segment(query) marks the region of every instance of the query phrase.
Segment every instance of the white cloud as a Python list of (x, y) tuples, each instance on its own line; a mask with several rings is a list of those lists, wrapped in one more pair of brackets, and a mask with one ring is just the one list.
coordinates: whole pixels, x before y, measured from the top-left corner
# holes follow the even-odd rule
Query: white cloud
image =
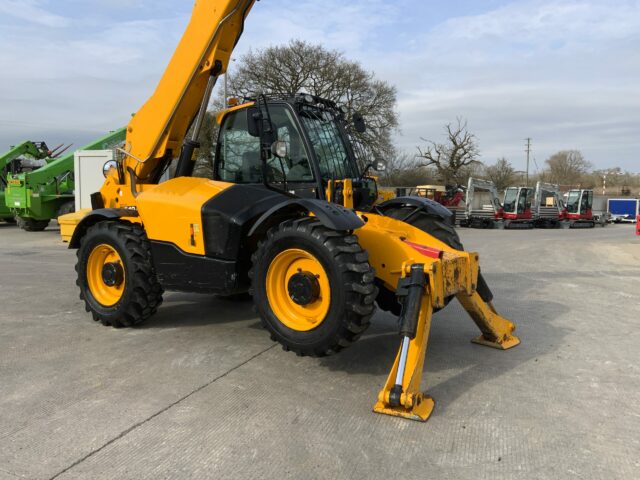
[[(556, 150), (579, 147), (598, 166), (620, 165), (638, 170), (636, 152), (640, 150), (640, 97), (637, 93), (640, 71), (640, 1), (607, 3), (594, 0), (519, 0), (484, 13), (451, 18), (430, 28), (423, 19), (410, 18), (409, 1), (356, 0), (352, 1), (273, 0), (257, 3), (248, 19), (245, 32), (235, 54), (299, 38), (341, 50), (399, 88), (402, 135), (397, 138), (400, 147), (412, 152), (422, 137), (439, 138), (444, 124), (462, 114), (478, 137), (486, 162), (504, 154), (517, 163), (523, 163), (523, 138), (532, 136), (538, 164)], [(0, 97), (0, 147), (34, 135), (52, 142), (90, 140), (91, 136), (126, 123), (128, 117), (150, 96), (187, 22), (190, 5), (180, 0), (117, 0), (117, 5), (129, 7), (120, 13), (111, 1), (99, 0), (91, 8), (79, 0), (68, 0), (54, 11), (74, 12), (69, 18), (49, 12), (52, 2), (0, 0), (0, 12), (10, 14), (15, 21), (0, 21), (0, 64), (13, 66), (4, 69)]]
[(70, 20), (65, 17), (51, 13), (40, 6), (43, 2), (36, 0), (0, 0), (0, 13), (22, 20), (48, 27), (61, 28), (66, 27), (70, 24)]
[(541, 162), (555, 151), (564, 148), (580, 148), (592, 162), (602, 166), (620, 164), (629, 169), (638, 169), (636, 153), (640, 146), (637, 128), (640, 123), (640, 97), (636, 93), (640, 70), (640, 59), (637, 48), (640, 41), (640, 7), (638, 2), (621, 2), (614, 7), (603, 3), (582, 1), (578, 2), (527, 1), (513, 3), (483, 14), (450, 19), (416, 40), (413, 50), (396, 59), (401, 68), (392, 72), (381, 64), (379, 68), (388, 79), (396, 78), (400, 92), (403, 135), (399, 140), (400, 145), (411, 151), (419, 137), (439, 138), (443, 124), (459, 115), (465, 116), (479, 138), (485, 161), (492, 162), (498, 156), (506, 155), (521, 167), (525, 164), (522, 143), (525, 137), (533, 136), (537, 155)]

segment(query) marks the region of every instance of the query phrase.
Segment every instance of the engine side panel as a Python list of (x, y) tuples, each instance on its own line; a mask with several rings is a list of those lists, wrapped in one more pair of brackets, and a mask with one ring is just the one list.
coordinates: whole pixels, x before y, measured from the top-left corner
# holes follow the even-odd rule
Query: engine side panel
[(200, 178), (180, 177), (167, 181), (139, 194), (136, 200), (137, 209), (149, 240), (172, 243), (185, 253), (199, 255), (206, 255), (205, 240), (202, 222), (202, 207), (210, 200), (228, 189), (232, 184)]

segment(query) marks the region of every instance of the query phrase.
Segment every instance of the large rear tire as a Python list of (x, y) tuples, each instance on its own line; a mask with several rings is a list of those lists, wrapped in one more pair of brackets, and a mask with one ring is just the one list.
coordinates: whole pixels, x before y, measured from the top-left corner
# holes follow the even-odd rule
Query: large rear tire
[(270, 230), (252, 257), (253, 265), (249, 275), (252, 280), (251, 291), (255, 305), (264, 326), (271, 334), (272, 339), (281, 343), (284, 349), (294, 351), (299, 355), (324, 356), (337, 352), (355, 342), (368, 326), (375, 309), (374, 304), (377, 292), (374, 282), (375, 272), (368, 262), (368, 255), (359, 244), (356, 236), (346, 232), (338, 232), (326, 228), (315, 218), (307, 217), (302, 219), (288, 220)]
[[(409, 224), (429, 234), (454, 249), (463, 251), (464, 247), (453, 224), (447, 222), (441, 218), (429, 214), (423, 211), (417, 212), (411, 216), (411, 213), (415, 211), (415, 207), (410, 206), (389, 208), (384, 211), (384, 215), (393, 218), (404, 221), (405, 217)], [(376, 300), (379, 307), (384, 311), (388, 311), (395, 315), (400, 315), (401, 307), (397, 300), (395, 293), (379, 284), (379, 293)], [(444, 301), (447, 303), (451, 300), (451, 296)]]
[(31, 232), (37, 232), (45, 230), (49, 224), (51, 220), (36, 220), (32, 218), (28, 217), (16, 217), (17, 223), (20, 228), (26, 231)]
[(151, 255), (150, 245), (142, 228), (136, 225), (121, 222), (103, 221), (89, 228), (86, 233), (77, 252), (77, 284), (80, 289), (80, 299), (85, 302), (85, 309), (92, 313), (93, 319), (107, 326), (120, 327), (131, 327), (144, 321), (154, 314), (162, 301), (163, 290), (157, 279)]
[(423, 211), (418, 212), (413, 215), (409, 215), (415, 211), (415, 207), (409, 206), (403, 207), (394, 207), (385, 209), (384, 215), (393, 218), (404, 221), (408, 217), (407, 223), (427, 233), (453, 248), (457, 250), (465, 250), (454, 226), (441, 218), (427, 213)]
[(58, 211), (58, 217), (75, 212), (75, 201), (68, 201), (61, 205), (61, 206)]

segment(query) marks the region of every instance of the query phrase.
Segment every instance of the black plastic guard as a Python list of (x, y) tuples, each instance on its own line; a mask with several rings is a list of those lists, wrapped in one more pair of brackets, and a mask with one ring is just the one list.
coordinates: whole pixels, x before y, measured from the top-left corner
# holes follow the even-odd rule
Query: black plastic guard
[(358, 229), (364, 225), (362, 219), (353, 211), (336, 204), (322, 200), (297, 198), (290, 198), (274, 206), (264, 213), (255, 223), (249, 232), (249, 236), (251, 236), (260, 230), (268, 221), (272, 217), (281, 213), (289, 211), (293, 212), (302, 210), (314, 214), (321, 223), (328, 228), (338, 231), (349, 231)]
[(437, 202), (427, 198), (403, 196), (405, 197), (398, 197), (384, 202), (376, 207), (378, 210), (384, 213), (385, 209), (390, 207), (411, 206), (425, 210), (428, 213), (432, 215), (437, 216), (448, 222), (451, 222), (453, 218), (453, 212)]
[(76, 249), (80, 247), (80, 240), (84, 235), (87, 229), (100, 221), (117, 219), (124, 217), (138, 217), (139, 215), (136, 210), (128, 209), (103, 208), (101, 209), (93, 210), (82, 219), (76, 227), (69, 243), (69, 249)]

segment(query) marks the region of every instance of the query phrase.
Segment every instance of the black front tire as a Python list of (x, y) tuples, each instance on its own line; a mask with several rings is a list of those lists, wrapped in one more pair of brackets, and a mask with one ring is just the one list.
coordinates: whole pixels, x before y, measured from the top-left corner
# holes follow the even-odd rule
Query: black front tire
[(75, 212), (75, 201), (68, 201), (61, 205), (61, 206), (58, 211), (58, 217)]
[[(270, 230), (252, 257), (253, 266), (249, 274), (252, 281), (252, 296), (263, 325), (270, 333), (273, 340), (279, 342), (285, 350), (308, 356), (325, 356), (339, 351), (356, 341), (369, 325), (371, 317), (375, 310), (374, 302), (378, 291), (374, 284), (375, 272), (368, 262), (368, 255), (358, 243), (357, 237), (347, 232), (338, 232), (325, 227), (315, 218), (307, 217), (302, 219), (288, 220)], [(269, 268), (276, 256), (288, 249), (301, 249), (313, 255), (322, 265), (329, 281), (331, 297), (329, 309), (323, 321), (311, 331), (300, 331), (287, 327), (276, 315), (271, 307), (267, 293), (266, 279)]]
[[(80, 290), (80, 299), (84, 301), (86, 311), (91, 313), (94, 319), (106, 326), (121, 327), (130, 327), (145, 321), (155, 313), (162, 302), (163, 289), (157, 280), (152, 258), (150, 245), (142, 228), (136, 225), (122, 222), (103, 221), (89, 228), (81, 241), (81, 245), (77, 252), (77, 262), (76, 266), (77, 278), (76, 283)], [(122, 260), (125, 276), (125, 286), (120, 300), (114, 306), (104, 306), (95, 298), (90, 289), (87, 278), (87, 268), (91, 252), (98, 246), (104, 244), (116, 250)]]
[(32, 218), (28, 217), (17, 217), (16, 219), (19, 227), (24, 230), (30, 232), (37, 232), (45, 230), (49, 224), (51, 220), (36, 220)]

